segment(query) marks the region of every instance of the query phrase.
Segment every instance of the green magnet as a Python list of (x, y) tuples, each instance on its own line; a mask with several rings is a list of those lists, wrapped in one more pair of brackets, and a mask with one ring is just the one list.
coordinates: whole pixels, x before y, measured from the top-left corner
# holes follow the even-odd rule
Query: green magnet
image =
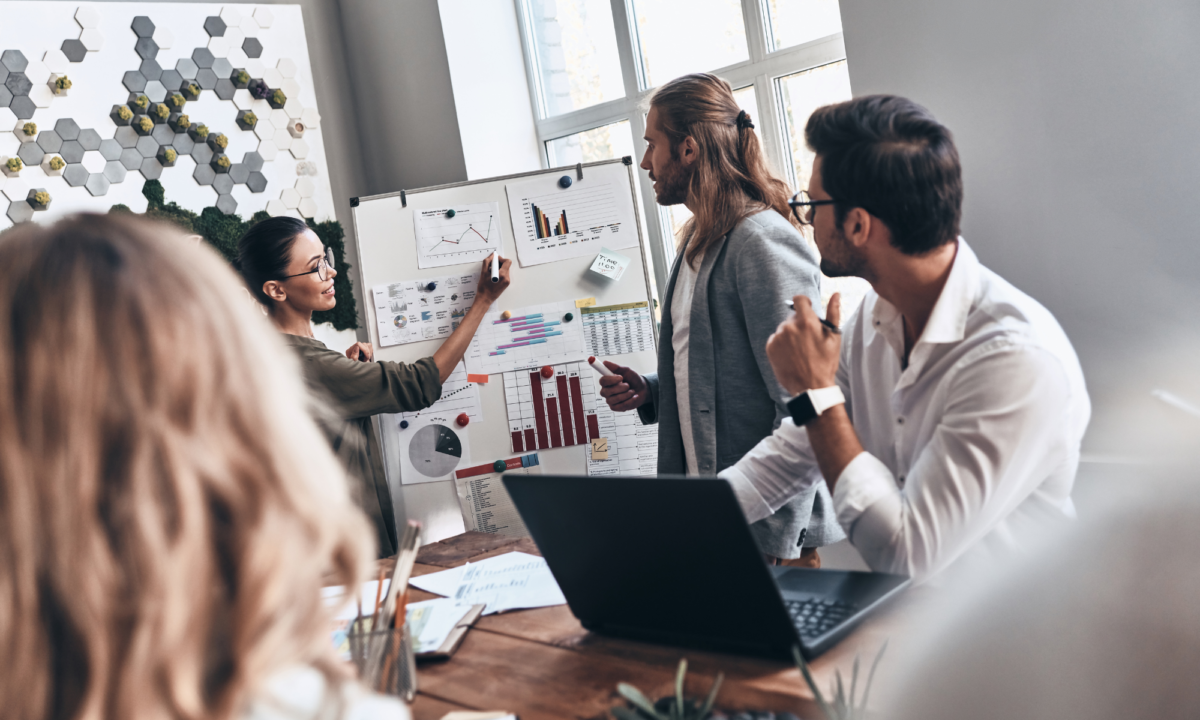
[(573, 314), (569, 312), (563, 316), (563, 321), (566, 322), (571, 322), (574, 318)]
[(506, 464), (504, 460), (498, 460), (493, 463), (493, 470), (496, 472), (502, 472), (507, 468)]
[(456, 211), (453, 209), (449, 209), (446, 213), (446, 217), (449, 218), (454, 218), (456, 215)]

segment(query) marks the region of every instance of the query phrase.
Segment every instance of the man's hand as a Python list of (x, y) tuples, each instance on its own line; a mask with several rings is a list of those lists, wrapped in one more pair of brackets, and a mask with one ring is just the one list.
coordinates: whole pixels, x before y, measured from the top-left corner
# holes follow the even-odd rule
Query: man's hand
[(373, 346), (369, 343), (357, 342), (345, 351), (346, 356), (353, 360), (359, 360), (365, 362), (373, 362)]
[[(807, 296), (797, 294), (794, 298), (795, 315), (780, 324), (775, 333), (767, 340), (767, 354), (777, 379), (790, 394), (795, 395), (811, 389), (829, 387), (836, 384), (836, 374), (840, 357), (841, 335), (824, 326)], [(840, 326), (840, 294), (836, 293), (831, 297), (827, 310), (827, 319), (836, 326)]]
[(510, 273), (512, 260), (505, 258), (501, 258), (499, 270), (500, 281), (492, 283), (491, 263), (492, 259), (490, 255), (484, 262), (477, 288), (477, 299), (489, 305), (495, 301), (508, 287), (510, 283)]
[(601, 388), (600, 394), (605, 399), (612, 410), (619, 412), (633, 410), (645, 404), (648, 392), (648, 387), (644, 378), (635, 371), (627, 367), (621, 366), (606, 360), (603, 364), (616, 375), (602, 375), (599, 380)]

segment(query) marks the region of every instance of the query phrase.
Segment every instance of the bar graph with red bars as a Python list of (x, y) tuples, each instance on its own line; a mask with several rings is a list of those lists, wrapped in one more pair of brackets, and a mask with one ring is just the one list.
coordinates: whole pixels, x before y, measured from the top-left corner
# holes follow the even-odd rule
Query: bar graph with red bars
[(503, 373), (506, 401), (513, 452), (518, 453), (584, 444), (600, 436), (599, 426), (595, 411), (596, 398), (593, 383), (584, 382), (584, 374), (592, 371), (584, 362), (553, 366), (554, 374), (549, 378), (543, 378), (540, 367)]

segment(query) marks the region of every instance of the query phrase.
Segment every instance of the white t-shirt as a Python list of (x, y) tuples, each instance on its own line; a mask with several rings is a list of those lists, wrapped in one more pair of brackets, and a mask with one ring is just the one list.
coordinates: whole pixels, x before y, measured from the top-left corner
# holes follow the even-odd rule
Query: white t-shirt
[(355, 681), (342, 684), (340, 693), (332, 693), (324, 675), (314, 668), (303, 665), (295, 665), (276, 672), (269, 677), (264, 686), (253, 698), (241, 714), (241, 720), (411, 720), (411, 715), (407, 707), (396, 698), (376, 694)]
[(685, 257), (681, 263), (671, 301), (672, 345), (674, 352), (674, 372), (677, 395), (677, 406), (686, 462), (687, 475), (698, 475), (699, 471), (691, 420), (688, 374), (690, 323), (693, 297), (699, 268), (703, 260), (703, 252), (695, 260), (696, 269), (691, 268)]

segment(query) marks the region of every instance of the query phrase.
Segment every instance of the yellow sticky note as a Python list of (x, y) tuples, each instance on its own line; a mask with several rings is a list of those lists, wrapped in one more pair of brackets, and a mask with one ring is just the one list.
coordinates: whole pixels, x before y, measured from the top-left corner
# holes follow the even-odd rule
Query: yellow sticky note
[(595, 297), (585, 298), (576, 300), (575, 303), (576, 308), (592, 307), (596, 305), (597, 301)]
[(605, 438), (596, 438), (591, 440), (591, 460), (608, 460), (608, 440)]

